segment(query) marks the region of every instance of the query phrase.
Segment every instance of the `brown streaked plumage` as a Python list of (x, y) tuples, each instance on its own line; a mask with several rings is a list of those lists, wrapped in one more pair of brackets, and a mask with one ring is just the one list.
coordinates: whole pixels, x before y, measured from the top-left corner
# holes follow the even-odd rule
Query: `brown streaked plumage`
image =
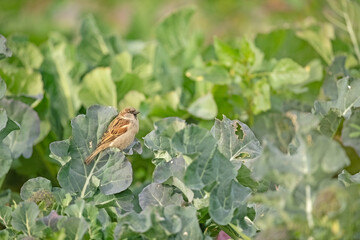
[(94, 151), (85, 159), (85, 163), (88, 164), (102, 151), (110, 147), (116, 147), (122, 150), (129, 146), (133, 141), (139, 129), (139, 122), (137, 116), (138, 112), (135, 108), (129, 107), (124, 109), (123, 109), (109, 125), (106, 132), (103, 135), (99, 143)]

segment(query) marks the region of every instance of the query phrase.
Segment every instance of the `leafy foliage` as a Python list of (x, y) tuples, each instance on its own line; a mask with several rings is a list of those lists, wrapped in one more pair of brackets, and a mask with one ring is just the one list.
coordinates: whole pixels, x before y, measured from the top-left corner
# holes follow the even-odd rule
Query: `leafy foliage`
[[(329, 0), (331, 10), (327, 15), (333, 24), (320, 22), (301, 25), (296, 29), (277, 29), (265, 34), (226, 41), (218, 37), (204, 49), (203, 38), (191, 28), (191, 19), (195, 12), (192, 8), (181, 9), (171, 14), (157, 26), (154, 41), (130, 41), (111, 34), (91, 15), (85, 16), (75, 42), (57, 32), (53, 34), (39, 47), (20, 34), (0, 39), (0, 186), (8, 187), (11, 174), (25, 173), (28, 179), (17, 194), (9, 190), (0, 192), (0, 238), (89, 239), (209, 239), (226, 235), (234, 239), (298, 239), (347, 239), (359, 234), (359, 188), (360, 90), (356, 12), (359, 8), (357, 3), (343, 0), (340, 6)], [(131, 105), (141, 111), (139, 136), (124, 152), (111, 147), (100, 153), (89, 166), (83, 161), (96, 147), (111, 120), (118, 114), (116, 109)], [(39, 172), (24, 170), (28, 166), (39, 168)], [(44, 177), (29, 178), (45, 171)], [(337, 56), (347, 48), (346, 56)], [(350, 35), (343, 38), (344, 30)]]

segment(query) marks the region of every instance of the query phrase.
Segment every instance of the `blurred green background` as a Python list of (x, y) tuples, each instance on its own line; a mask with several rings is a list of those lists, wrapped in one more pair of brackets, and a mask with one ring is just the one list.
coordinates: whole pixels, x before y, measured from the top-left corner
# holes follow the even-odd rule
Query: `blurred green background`
[(0, 0), (0, 29), (3, 35), (7, 36), (16, 33), (22, 33), (28, 35), (30, 40), (35, 43), (40, 43), (46, 40), (51, 31), (60, 31), (71, 39), (79, 29), (80, 21), (85, 14), (92, 13), (101, 25), (101, 29), (120, 35), (126, 39), (140, 39), (145, 40), (152, 39), (154, 34), (154, 26), (170, 13), (185, 6), (195, 6), (196, 12), (192, 22), (195, 28), (201, 31), (210, 42), (214, 35), (223, 37), (264, 32), (280, 26), (287, 26), (302, 21), (310, 16), (322, 19), (322, 14), (326, 1), (322, 0), (313, 1), (309, 0), (256, 0), (252, 1), (242, 0), (228, 0), (224, 1), (208, 0), (183, 1), (165, 0), (153, 0), (117, 1), (113, 0), (95, 1), (80, 0), (74, 1), (67, 0), (59, 1), (36, 0), (32, 1), (20, 0), (9, 1)]

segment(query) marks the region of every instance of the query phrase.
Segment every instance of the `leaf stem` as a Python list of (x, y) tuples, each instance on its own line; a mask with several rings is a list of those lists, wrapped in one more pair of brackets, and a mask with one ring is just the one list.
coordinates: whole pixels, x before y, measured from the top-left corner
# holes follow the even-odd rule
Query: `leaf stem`
[(309, 228), (312, 229), (314, 226), (314, 222), (312, 214), (312, 205), (311, 194), (311, 190), (310, 185), (307, 184), (305, 188), (306, 194), (306, 214)]
[[(89, 185), (91, 177), (92, 177), (94, 171), (99, 160), (99, 157), (94, 163), (94, 164), (88, 176), (89, 177), (87, 177), (82, 190), (81, 193), (80, 198), (84, 198), (84, 197), (86, 193), (87, 186)], [(84, 166), (85, 168), (87, 167), (85, 166)], [(85, 164), (84, 162), (83, 164)]]

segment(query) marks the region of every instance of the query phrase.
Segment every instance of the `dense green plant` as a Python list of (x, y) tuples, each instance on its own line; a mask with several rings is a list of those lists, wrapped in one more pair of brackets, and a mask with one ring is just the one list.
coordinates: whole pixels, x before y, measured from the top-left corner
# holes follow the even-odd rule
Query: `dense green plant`
[[(358, 238), (360, 227), (356, 220), (359, 215), (359, 186), (360, 124), (360, 90), (357, 28), (358, 3), (343, 0), (341, 7), (332, 1), (327, 15), (333, 24), (315, 22), (295, 29), (278, 29), (266, 34), (227, 41), (215, 37), (213, 44), (204, 49), (202, 37), (190, 29), (190, 20), (195, 10), (183, 9), (170, 15), (157, 28), (155, 42), (124, 41), (117, 36), (104, 34), (92, 16), (86, 16), (81, 25), (79, 42), (74, 44), (59, 33), (53, 33), (40, 47), (19, 35), (0, 38), (0, 165), (0, 186), (9, 186), (9, 171), (31, 177), (21, 188), (19, 197), (14, 191), (5, 190), (0, 193), (0, 238), (91, 239), (199, 239), (215, 237), (222, 231), (235, 239), (339, 239)], [(119, 109), (131, 105), (141, 110), (141, 130), (136, 141), (124, 152), (114, 149), (105, 150), (89, 167), (83, 163)], [(341, 28), (341, 20), (345, 21), (347, 28)], [(340, 11), (344, 19), (337, 17)]]

